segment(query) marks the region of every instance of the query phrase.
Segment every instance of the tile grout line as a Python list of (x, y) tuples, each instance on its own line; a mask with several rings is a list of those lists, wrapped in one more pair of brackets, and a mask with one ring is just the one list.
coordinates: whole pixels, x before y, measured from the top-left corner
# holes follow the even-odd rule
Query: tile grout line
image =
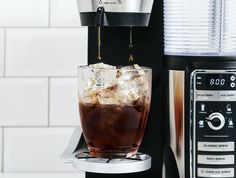
[[(40, 128), (38, 129), (48, 128), (47, 126), (43, 125), (39, 126), (33, 125), (13, 125), (15, 126), (11, 125), (8, 126), (4, 125), (6, 126), (1, 126), (1, 128), (8, 129), (8, 128), (12, 129), (12, 128), (16, 129), (20, 128), (18, 129), (25, 129)], [(80, 127), (82, 126), (69, 125), (65, 126), (61, 125), (63, 126), (50, 126), (50, 128), (69, 128)]]
[(7, 39), (6, 35), (7, 37), (6, 28), (4, 28), (4, 44), (3, 59), (3, 77), (6, 77), (6, 55), (7, 57), (6, 53), (7, 49), (6, 51), (7, 45)]
[(86, 29), (88, 28), (84, 26), (50, 26), (50, 28), (49, 27), (48, 25), (44, 26), (0, 26), (0, 28), (16, 29)]
[(48, 27), (51, 28), (51, 0), (48, 0)]
[(49, 128), (50, 126), (50, 108), (51, 110), (50, 105), (51, 102), (50, 97), (51, 93), (50, 88), (50, 83), (51, 79), (52, 78), (48, 77), (48, 113), (46, 114), (48, 114), (47, 118), (48, 116), (47, 125)]
[(55, 78), (70, 79), (74, 79), (77, 77), (75, 76), (36, 76), (30, 75), (32, 76), (7, 76), (7, 78), (18, 78), (22, 79), (27, 78), (32, 79), (36, 78), (34, 79), (40, 79)]
[(2, 127), (2, 150), (1, 155), (2, 153), (2, 158), (1, 163), (2, 163), (1, 167), (2, 171), (1, 169), (2, 173), (4, 170), (4, 129), (6, 128)]

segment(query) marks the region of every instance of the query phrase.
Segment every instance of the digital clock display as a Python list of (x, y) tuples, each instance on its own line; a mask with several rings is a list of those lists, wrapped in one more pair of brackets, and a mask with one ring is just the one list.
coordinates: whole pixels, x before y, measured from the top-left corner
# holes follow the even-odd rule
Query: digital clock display
[(196, 77), (196, 86), (198, 90), (231, 90), (236, 88), (235, 85), (236, 79), (236, 75), (234, 74), (197, 74)]
[(216, 78), (212, 78), (208, 81), (210, 86), (224, 86), (226, 83), (226, 79), (218, 78), (214, 79)]

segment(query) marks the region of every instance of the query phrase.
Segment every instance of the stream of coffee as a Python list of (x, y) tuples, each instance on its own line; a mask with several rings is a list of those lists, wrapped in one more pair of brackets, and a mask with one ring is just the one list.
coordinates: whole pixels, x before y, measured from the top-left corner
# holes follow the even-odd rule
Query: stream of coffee
[[(133, 27), (130, 27), (129, 42), (129, 57), (128, 59), (130, 62), (134, 61), (133, 50), (134, 46), (133, 39)], [(97, 60), (100, 61), (102, 60), (101, 53), (101, 26), (98, 26), (97, 29)]]
[(98, 37), (97, 42), (98, 52), (97, 56), (97, 60), (101, 61), (102, 60), (101, 53), (101, 28), (99, 25), (97, 28), (97, 35)]
[(130, 62), (134, 61), (133, 52), (133, 46), (134, 48), (133, 39), (133, 27), (130, 27), (130, 32), (129, 47), (129, 60)]

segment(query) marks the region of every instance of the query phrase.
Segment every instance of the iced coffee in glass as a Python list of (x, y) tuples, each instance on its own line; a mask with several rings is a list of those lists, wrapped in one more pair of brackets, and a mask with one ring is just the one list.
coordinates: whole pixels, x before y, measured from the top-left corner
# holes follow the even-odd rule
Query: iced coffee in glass
[(152, 70), (149, 68), (136, 65), (124, 67), (117, 67), (101, 63), (88, 66), (82, 66), (78, 68), (79, 107), (81, 121), (83, 132), (89, 151), (92, 156), (103, 158), (125, 158), (130, 157), (137, 153), (143, 137), (149, 113), (151, 96), (151, 90)]

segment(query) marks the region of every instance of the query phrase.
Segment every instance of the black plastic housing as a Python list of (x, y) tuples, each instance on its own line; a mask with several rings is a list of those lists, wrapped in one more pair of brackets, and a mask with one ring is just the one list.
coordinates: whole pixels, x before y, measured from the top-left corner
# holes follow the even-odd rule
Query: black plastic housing
[(80, 17), (82, 26), (119, 26), (117, 27), (124, 26), (147, 26), (149, 25), (150, 15), (149, 13), (123, 13), (105, 12), (103, 13), (98, 22), (98, 17), (96, 16), (101, 16), (97, 13), (99, 12), (82, 12), (84, 13), (80, 13)]

